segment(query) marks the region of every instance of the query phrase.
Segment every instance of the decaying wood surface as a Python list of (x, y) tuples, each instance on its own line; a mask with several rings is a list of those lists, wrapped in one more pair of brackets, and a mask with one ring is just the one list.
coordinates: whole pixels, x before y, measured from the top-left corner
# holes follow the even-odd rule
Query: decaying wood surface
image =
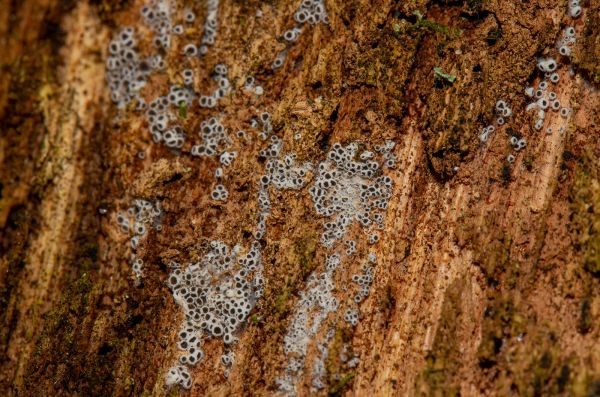
[[(224, 62), (235, 80), (252, 73), (266, 90), (260, 99), (236, 95), (225, 98), (218, 108), (234, 131), (258, 111), (269, 110), (287, 151), (294, 151), (300, 160), (318, 163), (333, 142), (374, 144), (393, 139), (398, 165), (387, 173), (395, 183), (376, 253), (379, 258), (369, 298), (360, 306), (361, 322), (353, 328), (342, 320), (343, 313), (333, 313), (328, 320), (338, 329), (329, 347), (326, 387), (315, 394), (356, 396), (421, 395), (543, 395), (600, 396), (600, 175), (598, 170), (600, 121), (600, 2), (583, 0), (584, 15), (573, 22), (566, 16), (567, 1), (533, 0), (397, 1), (325, 0), (331, 23), (307, 28), (289, 51), (283, 69), (273, 72), (269, 65), (285, 45), (277, 38), (289, 25), (298, 1), (222, 1), (219, 10), (219, 37), (207, 56), (194, 64), (200, 87), (210, 84), (210, 72), (215, 63)], [(324, 220), (315, 215), (307, 190), (272, 192), (273, 209), (262, 244), (267, 288), (234, 349), (237, 358), (227, 379), (219, 361), (224, 346), (218, 340), (205, 340), (206, 357), (192, 372), (195, 384), (190, 392), (165, 388), (165, 374), (177, 355), (176, 335), (182, 315), (165, 283), (170, 259), (183, 262), (200, 257), (204, 242), (218, 239), (232, 244), (251, 237), (256, 219), (256, 182), (263, 166), (257, 155), (261, 141), (236, 142), (239, 155), (227, 178), (229, 201), (218, 204), (210, 199), (217, 160), (190, 157), (188, 145), (179, 154), (151, 142), (142, 115), (130, 109), (118, 111), (112, 103), (104, 75), (108, 41), (119, 26), (138, 26), (141, 1), (0, 0), (0, 368), (0, 391), (9, 396), (96, 395), (100, 396), (190, 394), (195, 396), (274, 395), (285, 363), (283, 337), (309, 273), (323, 268), (326, 251), (319, 242)], [(570, 62), (564, 61), (556, 95), (574, 109), (564, 133), (557, 133), (564, 121), (557, 113), (547, 116), (554, 134), (534, 130), (523, 89), (539, 80), (535, 59), (551, 51), (567, 22), (577, 27), (579, 38)], [(141, 247), (146, 268), (141, 284), (135, 283), (128, 260), (127, 239), (115, 224), (114, 214), (138, 197), (160, 201), (165, 211), (162, 233), (151, 232)], [(509, 101), (515, 115), (483, 145), (477, 135), (491, 121), (497, 99)], [(528, 141), (510, 165), (509, 129)], [(191, 130), (215, 111), (190, 108), (186, 122)], [(167, 79), (158, 78), (149, 86), (149, 98), (166, 91)], [(353, 369), (338, 358), (342, 347), (361, 360)], [(178, 52), (167, 55), (167, 76), (178, 73)], [(312, 395), (309, 372), (297, 387), (298, 395)], [(358, 228), (350, 229), (362, 252), (368, 249), (366, 238)], [(457, 79), (452, 83), (434, 78), (437, 66)], [(344, 273), (359, 272), (359, 262), (348, 261)], [(345, 300), (351, 293), (339, 287), (335, 295)]]

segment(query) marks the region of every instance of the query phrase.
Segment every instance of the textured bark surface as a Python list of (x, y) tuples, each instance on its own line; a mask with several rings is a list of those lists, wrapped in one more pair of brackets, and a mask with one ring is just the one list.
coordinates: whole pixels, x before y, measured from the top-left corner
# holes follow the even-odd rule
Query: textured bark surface
[[(283, 138), (285, 151), (318, 165), (333, 142), (361, 142), (366, 148), (390, 138), (396, 143), (397, 168), (385, 172), (395, 182), (379, 243), (372, 248), (379, 256), (370, 295), (360, 307), (361, 319), (355, 328), (343, 321), (343, 312), (330, 314), (328, 321), (337, 329), (329, 348), (326, 385), (317, 395), (545, 395), (600, 396), (600, 174), (597, 163), (600, 156), (600, 2), (583, 0), (584, 14), (574, 22), (566, 16), (567, 1), (533, 0), (397, 1), (325, 0), (331, 23), (307, 27), (289, 50), (283, 69), (273, 72), (270, 65), (284, 45), (278, 37), (290, 26), (298, 1), (220, 1), (218, 39), (206, 57), (194, 61), (197, 89), (202, 92), (215, 88), (209, 74), (216, 63), (225, 62), (237, 90), (246, 75), (254, 75), (266, 91), (261, 98), (239, 92), (223, 99), (215, 111), (194, 106), (186, 110), (185, 130), (196, 131), (201, 121), (219, 112), (229, 130), (246, 129), (250, 117), (266, 110), (271, 111), (275, 133)], [(0, 391), (10, 396), (77, 395), (175, 395), (179, 390), (165, 388), (165, 374), (177, 356), (176, 335), (182, 315), (165, 283), (170, 259), (183, 262), (200, 258), (207, 241), (248, 242), (257, 221), (256, 184), (264, 166), (257, 153), (265, 145), (255, 137), (233, 142), (239, 156), (226, 171), (227, 203), (210, 200), (217, 160), (190, 157), (190, 141), (177, 153), (151, 142), (143, 116), (131, 109), (116, 110), (104, 77), (108, 42), (119, 26), (139, 26), (141, 1), (0, 0), (0, 261)], [(234, 349), (237, 358), (228, 378), (223, 377), (221, 341), (206, 340), (206, 357), (193, 371), (193, 396), (274, 395), (285, 364), (283, 339), (296, 303), (310, 273), (323, 270), (327, 251), (319, 242), (324, 220), (316, 216), (306, 188), (298, 191), (270, 191), (273, 208), (262, 244), (265, 263), (265, 291)], [(579, 33), (571, 61), (563, 60), (556, 92), (562, 103), (574, 108), (564, 133), (557, 133), (564, 121), (557, 113), (548, 114), (545, 125), (555, 133), (534, 130), (523, 90), (540, 80), (535, 58), (551, 52), (566, 23), (574, 25)], [(165, 211), (162, 233), (151, 231), (140, 247), (145, 266), (141, 284), (135, 283), (128, 260), (127, 240), (113, 218), (136, 198), (160, 201)], [(181, 70), (181, 54), (179, 48), (166, 54), (167, 72), (154, 77), (144, 93), (148, 100), (162, 93)], [(509, 101), (515, 115), (483, 145), (477, 135), (492, 120), (497, 99)], [(360, 272), (360, 261), (348, 260), (336, 279), (336, 295), (341, 301), (352, 296), (344, 287), (350, 274)], [(509, 132), (527, 138), (527, 145), (509, 165)], [(361, 253), (368, 251), (366, 237), (358, 227), (349, 229)], [(309, 370), (296, 388), (299, 395), (313, 394)], [(342, 350), (361, 359), (354, 369), (338, 358)], [(453, 83), (433, 77), (437, 67), (457, 78)], [(195, 7), (202, 21), (202, 3), (184, 2)], [(140, 52), (151, 47), (141, 35)]]

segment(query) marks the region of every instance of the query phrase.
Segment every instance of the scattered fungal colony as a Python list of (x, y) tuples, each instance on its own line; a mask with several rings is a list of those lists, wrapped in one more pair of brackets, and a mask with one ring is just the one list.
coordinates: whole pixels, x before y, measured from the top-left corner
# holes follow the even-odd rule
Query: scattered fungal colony
[[(562, 120), (556, 132), (562, 135), (566, 130), (568, 120), (572, 112), (571, 108), (560, 102), (557, 91), (560, 86), (561, 76), (559, 72), (561, 66), (567, 64), (572, 52), (571, 46), (577, 42), (575, 26), (566, 26), (556, 44), (555, 48), (550, 51), (555, 53), (556, 58), (550, 55), (538, 58), (536, 62), (536, 68), (541, 74), (537, 85), (526, 87), (524, 91), (525, 96), (531, 101), (524, 110), (533, 114), (533, 128), (537, 131), (544, 130), (548, 114), (552, 112), (558, 114)], [(512, 108), (503, 100), (498, 100), (496, 104), (496, 118), (494, 124), (485, 127), (479, 136), (481, 142), (485, 143), (497, 127), (504, 125), (512, 114)], [(510, 153), (507, 157), (507, 161), (512, 164), (516, 159), (515, 154), (525, 148), (528, 142), (524, 138), (514, 133), (509, 138), (510, 145), (516, 153)], [(569, 0), (568, 7), (568, 16), (575, 19), (580, 17), (583, 11), (579, 0)], [(546, 126), (545, 131), (549, 136), (555, 132), (551, 126)], [(568, 74), (564, 74), (565, 78), (573, 74), (573, 70), (569, 70)]]
[[(250, 121), (250, 126), (267, 145), (257, 155), (265, 159), (265, 171), (257, 183), (258, 217), (253, 238), (245, 251), (241, 243), (230, 247), (222, 241), (212, 241), (200, 261), (183, 266), (175, 262), (170, 263), (171, 272), (167, 282), (175, 301), (185, 314), (178, 336), (179, 357), (166, 376), (166, 384), (191, 388), (193, 380), (189, 369), (204, 359), (202, 341), (209, 338), (222, 339), (225, 349), (220, 359), (227, 375), (235, 360), (234, 347), (250, 313), (263, 293), (264, 283), (260, 241), (267, 235), (267, 219), (271, 212), (270, 189), (302, 191), (314, 179), (309, 190), (317, 214), (330, 219), (325, 225), (321, 240), (324, 249), (335, 251), (354, 220), (369, 232), (368, 242), (375, 245), (379, 238), (376, 231), (383, 228), (384, 212), (391, 194), (392, 179), (382, 175), (382, 169), (395, 167), (394, 143), (390, 141), (376, 147), (375, 153), (360, 149), (358, 144), (334, 144), (324, 160), (316, 166), (307, 162), (297, 163), (295, 153), (283, 153), (283, 139), (274, 133), (269, 112), (262, 112)], [(211, 74), (214, 85), (209, 94), (196, 92), (194, 65), (185, 61), (179, 76), (164, 95), (146, 101), (142, 94), (154, 74), (164, 74), (167, 67), (164, 54), (172, 48), (182, 48), (181, 53), (185, 60), (201, 59), (216, 42), (219, 1), (208, 1), (201, 43), (185, 42), (186, 26), (195, 24), (196, 16), (191, 8), (180, 9), (171, 1), (155, 0), (142, 7), (141, 14), (145, 26), (153, 35), (151, 42), (157, 53), (144, 56), (138, 53), (135, 28), (123, 27), (110, 43), (107, 64), (107, 79), (113, 100), (119, 109), (128, 108), (133, 102), (135, 110), (144, 112), (150, 138), (155, 143), (161, 143), (180, 155), (184, 153), (186, 143), (194, 134), (185, 130), (178, 115), (197, 104), (199, 108), (214, 109), (221, 98), (236, 94), (229, 79), (227, 64), (215, 64)], [(296, 306), (285, 340), (285, 352), (288, 357), (288, 365), (278, 383), (283, 394), (294, 394), (294, 383), (305, 366), (305, 357), (310, 341), (319, 331), (324, 320), (341, 305), (335, 295), (334, 273), (342, 263), (340, 253), (334, 252), (327, 257), (324, 272), (312, 274)], [(192, 143), (189, 153), (193, 158), (217, 157), (221, 165), (214, 172), (215, 182), (209, 197), (216, 201), (228, 201), (229, 194), (224, 182), (224, 170), (233, 165), (238, 153), (231, 149), (232, 140), (225, 125), (225, 114), (216, 114), (200, 123), (197, 141)], [(160, 205), (137, 199), (128, 212), (117, 214), (117, 222), (124, 232), (131, 234), (132, 267), (137, 279), (142, 278), (142, 261), (136, 254), (139, 238), (145, 235), (149, 222), (160, 231)], [(274, 70), (284, 65), (286, 52), (308, 25), (329, 22), (323, 0), (303, 0), (294, 15), (295, 26), (282, 34), (288, 48), (278, 54), (272, 64)], [(364, 275), (351, 276), (359, 291), (354, 299), (344, 304), (347, 309), (344, 320), (352, 326), (357, 325), (359, 316), (358, 305), (368, 294), (374, 267), (369, 267)], [(327, 354), (328, 337), (318, 344), (322, 357), (313, 364), (313, 386), (318, 389), (324, 387), (324, 360)], [(241, 89), (259, 96), (265, 94), (262, 86), (250, 75)], [(350, 258), (358, 251), (355, 240), (344, 240), (346, 257)], [(246, 132), (241, 130), (234, 135), (236, 139), (246, 138)], [(375, 255), (371, 254), (370, 264), (375, 264)], [(294, 139), (299, 140), (302, 134), (295, 132)]]
[[(262, 112), (250, 120), (250, 127), (264, 144), (257, 156), (265, 160), (265, 168), (256, 185), (258, 216), (251, 241), (231, 244), (214, 240), (205, 247), (201, 260), (183, 265), (171, 261), (167, 284), (184, 315), (178, 334), (178, 358), (165, 377), (167, 386), (179, 385), (187, 389), (193, 386), (192, 368), (204, 359), (203, 341), (210, 338), (222, 340), (224, 346), (221, 361), (226, 377), (235, 362), (235, 347), (250, 314), (263, 295), (265, 282), (261, 246), (268, 231), (267, 220), (271, 213), (271, 189), (300, 191), (311, 198), (316, 216), (324, 220), (320, 243), (326, 258), (325, 263), (309, 276), (290, 317), (283, 348), (286, 364), (276, 382), (280, 395), (293, 395), (303, 374), (310, 373), (312, 391), (325, 388), (327, 349), (335, 334), (335, 326), (345, 322), (349, 328), (357, 326), (360, 318), (360, 304), (367, 298), (376, 273), (377, 256), (365, 248), (379, 243), (379, 230), (384, 229), (385, 213), (392, 194), (393, 181), (385, 174), (396, 167), (395, 142), (385, 141), (369, 150), (357, 142), (334, 143), (319, 164), (297, 161), (295, 153), (284, 153), (283, 139), (274, 132), (270, 113)], [(231, 137), (228, 132), (226, 114), (216, 113), (200, 123), (199, 131), (185, 131), (180, 115), (200, 108), (212, 111), (222, 98), (239, 94), (231, 83), (227, 65), (221, 63), (211, 67), (213, 86), (203, 93), (197, 91), (195, 83), (199, 62), (217, 42), (219, 0), (205, 1), (204, 24), (198, 24), (193, 7), (181, 9), (173, 0), (152, 0), (140, 9), (144, 26), (138, 31), (151, 33), (150, 43), (155, 53), (143, 55), (138, 52), (137, 30), (132, 27), (121, 28), (109, 44), (106, 64), (108, 84), (112, 99), (119, 110), (132, 109), (143, 114), (147, 122), (148, 140), (168, 147), (176, 155), (189, 155), (204, 166), (203, 158), (217, 158), (220, 164), (214, 171), (214, 183), (209, 195), (212, 200), (226, 202), (229, 198), (224, 171), (233, 166), (239, 154), (232, 147), (235, 139), (247, 139), (249, 134), (240, 129)], [(140, 239), (147, 237), (150, 227), (160, 232), (163, 213), (159, 203), (136, 198), (128, 211), (117, 213), (116, 220), (122, 231), (130, 236), (131, 265), (137, 281), (143, 276), (143, 263), (137, 253)], [(549, 56), (537, 60), (537, 66), (543, 77), (536, 87), (528, 87), (524, 93), (534, 101), (525, 110), (535, 112), (535, 130), (542, 130), (547, 111), (557, 112), (566, 120), (571, 110), (562, 105), (552, 87), (560, 83), (559, 62)], [(281, 35), (287, 47), (277, 55), (270, 67), (275, 70), (283, 66), (289, 49), (298, 39), (302, 32), (319, 23), (328, 24), (329, 18), (323, 0), (302, 0), (293, 17), (295, 25)], [(184, 60), (178, 73), (170, 75), (168, 91), (147, 101), (144, 88), (152, 84), (152, 75), (166, 75), (167, 63), (164, 55), (176, 48)], [(511, 117), (513, 110), (504, 100), (497, 100), (494, 124), (485, 127), (478, 138), (484, 142)], [(576, 38), (575, 28), (567, 26), (555, 48), (559, 56), (568, 58)], [(249, 75), (238, 90), (258, 96), (265, 95), (263, 87)], [(350, 368), (358, 365), (359, 359), (343, 346), (341, 360)], [(570, 0), (568, 14), (575, 19), (583, 13), (578, 0)], [(188, 40), (186, 30), (198, 26), (203, 30), (199, 43)], [(348, 237), (352, 224), (364, 233), (364, 244)], [(525, 149), (525, 138), (512, 135), (510, 142), (515, 151)], [(341, 270), (357, 262), (362, 270), (357, 275)], [(340, 299), (340, 291), (356, 291), (349, 300)], [(312, 363), (306, 362), (311, 345), (317, 353)], [(294, 140), (301, 140), (302, 134), (297, 131), (293, 133)], [(512, 153), (507, 160), (512, 163), (515, 159)]]

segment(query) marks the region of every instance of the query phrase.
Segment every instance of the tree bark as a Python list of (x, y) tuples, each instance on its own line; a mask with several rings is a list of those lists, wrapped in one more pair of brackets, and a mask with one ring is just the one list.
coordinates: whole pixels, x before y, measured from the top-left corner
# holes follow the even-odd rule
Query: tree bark
[[(208, 241), (221, 240), (231, 246), (251, 241), (257, 218), (257, 184), (266, 162), (257, 153), (267, 145), (254, 134), (232, 144), (239, 154), (223, 179), (230, 196), (225, 203), (210, 199), (219, 159), (191, 157), (190, 151), (201, 121), (219, 114), (230, 132), (249, 129), (249, 118), (270, 111), (275, 134), (283, 139), (283, 151), (318, 166), (334, 143), (358, 142), (365, 150), (388, 140), (395, 142), (396, 168), (383, 171), (394, 183), (378, 244), (369, 245), (363, 230), (353, 223), (346, 238), (356, 239), (359, 255), (375, 252), (374, 280), (354, 328), (346, 322), (342, 310), (329, 314), (325, 324), (336, 331), (328, 341), (324, 388), (313, 388), (311, 366), (326, 327), (311, 342), (304, 372), (294, 383), (297, 395), (387, 396), (392, 395), (547, 395), (600, 396), (600, 175), (598, 170), (600, 121), (600, 2), (582, 0), (583, 16), (570, 19), (566, 1), (325, 0), (329, 24), (306, 25), (295, 43), (285, 44), (280, 35), (292, 26), (298, 1), (220, 1), (217, 39), (206, 55), (193, 61), (196, 92), (212, 91), (211, 72), (217, 63), (227, 64), (234, 90), (213, 109), (190, 106), (182, 120), (188, 133), (181, 151), (152, 142), (143, 113), (113, 105), (105, 75), (109, 41), (123, 25), (137, 28), (140, 53), (151, 54), (152, 47), (140, 16), (141, 0), (5, 0), (0, 2), (0, 40), (3, 50), (0, 73), (0, 390), (10, 396), (159, 396), (179, 393), (165, 385), (165, 375), (178, 357), (177, 335), (183, 316), (167, 285), (170, 261), (185, 263), (202, 258)], [(272, 209), (261, 243), (266, 287), (234, 344), (235, 362), (226, 378), (219, 359), (225, 347), (219, 339), (205, 339), (203, 361), (191, 369), (193, 396), (278, 395), (277, 381), (288, 363), (283, 340), (311, 274), (323, 273), (328, 250), (320, 241), (326, 219), (316, 214), (308, 192), (311, 180), (301, 190), (270, 190)], [(568, 119), (549, 111), (542, 131), (536, 130), (524, 90), (544, 78), (536, 66), (538, 57), (553, 56), (565, 26), (575, 26), (578, 35), (571, 58), (558, 57), (560, 82), (552, 86), (563, 106), (573, 109)], [(150, 231), (137, 250), (144, 262), (143, 276), (137, 281), (131, 270), (128, 236), (120, 231), (114, 217), (138, 197), (162, 204), (162, 231)], [(183, 60), (179, 46), (165, 54), (166, 71), (149, 81), (142, 94), (150, 101), (179, 81)], [(343, 271), (336, 274), (335, 296), (341, 303), (353, 298), (349, 277), (362, 269), (359, 257), (343, 259)], [(479, 138), (482, 128), (492, 123), (497, 100), (511, 104), (513, 115), (483, 143)], [(198, 23), (184, 34), (197, 40), (202, 33), (204, 2), (181, 1), (196, 11)], [(251, 75), (265, 88), (262, 96), (244, 93), (244, 78)], [(525, 148), (517, 152), (509, 143), (511, 135), (528, 140)], [(272, 61), (287, 48), (284, 66), (273, 71)], [(358, 357), (356, 367), (340, 357)]]

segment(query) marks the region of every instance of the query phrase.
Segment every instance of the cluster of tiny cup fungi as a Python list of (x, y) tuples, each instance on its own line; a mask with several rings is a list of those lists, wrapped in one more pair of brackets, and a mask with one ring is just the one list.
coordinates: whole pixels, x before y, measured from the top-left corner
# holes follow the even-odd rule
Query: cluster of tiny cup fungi
[[(392, 182), (391, 177), (380, 175), (380, 163), (373, 158), (373, 152), (363, 150), (358, 161), (354, 159), (359, 147), (356, 143), (350, 143), (345, 147), (337, 142), (327, 154), (327, 160), (319, 164), (317, 177), (314, 184), (309, 191), (317, 214), (326, 217), (334, 217), (332, 221), (325, 223), (325, 230), (320, 241), (327, 247), (332, 248), (336, 242), (345, 235), (349, 225), (356, 220), (365, 228), (382, 229), (384, 219), (382, 211), (386, 210), (389, 199), (391, 195)], [(391, 140), (378, 149), (385, 156), (389, 157), (384, 164), (392, 168), (395, 164), (395, 156), (392, 151), (394, 144)], [(378, 234), (373, 230), (369, 236), (369, 243), (374, 245), (378, 240)]]
[[(260, 239), (264, 237), (266, 233), (266, 221), (271, 212), (271, 202), (268, 188), (271, 186), (278, 190), (298, 190), (304, 187), (307, 182), (308, 173), (312, 171), (313, 165), (307, 162), (300, 164), (296, 164), (296, 157), (294, 153), (287, 154), (281, 158), (281, 151), (283, 147), (283, 140), (274, 134), (269, 137), (269, 146), (259, 152), (259, 155), (267, 160), (265, 167), (266, 173), (259, 178), (258, 187), (258, 196), (257, 200), (258, 208), (258, 218), (254, 234), (255, 239)], [(270, 122), (270, 115), (263, 113), (260, 118), (263, 130), (261, 134), (265, 140), (272, 129)]]
[[(201, 95), (194, 91), (194, 72), (190, 67), (183, 69), (181, 75), (183, 86), (171, 83), (168, 93), (151, 100), (149, 106), (140, 91), (148, 84), (148, 79), (152, 74), (164, 72), (166, 68), (165, 53), (172, 47), (175, 40), (186, 40), (186, 25), (192, 25), (197, 18), (191, 8), (184, 8), (181, 13), (170, 0), (154, 0), (142, 7), (141, 12), (144, 22), (153, 34), (152, 43), (157, 52), (144, 58), (139, 54), (135, 37), (135, 30), (131, 27), (122, 28), (109, 44), (109, 57), (107, 61), (107, 79), (113, 101), (122, 109), (135, 100), (137, 110), (145, 110), (149, 131), (155, 143), (163, 142), (167, 147), (174, 149), (182, 149), (187, 134), (178, 120), (177, 114), (183, 109), (188, 109), (196, 100), (203, 108), (214, 108), (220, 99), (231, 92), (226, 65), (220, 64), (216, 65), (213, 76), (218, 86), (211, 95)], [(208, 0), (203, 35), (200, 44), (188, 42), (183, 45), (183, 54), (188, 61), (208, 53), (208, 46), (215, 44), (218, 22), (218, 0)], [(182, 22), (177, 24), (173, 22), (178, 16)]]
[(126, 212), (119, 212), (116, 217), (116, 221), (123, 232), (130, 235), (130, 244), (131, 256), (130, 260), (134, 274), (135, 274), (138, 281), (142, 274), (143, 260), (137, 256), (137, 251), (140, 240), (146, 236), (150, 227), (154, 228), (157, 232), (162, 230), (161, 220), (163, 213), (159, 202), (153, 203), (149, 201), (141, 199), (136, 199)]
[[(240, 256), (241, 246), (236, 246), (231, 249), (221, 241), (212, 241), (207, 252), (200, 261), (188, 264), (185, 268), (175, 262), (170, 263), (171, 272), (168, 279), (168, 284), (172, 291), (174, 299), (184, 312), (184, 321), (180, 328), (178, 347), (183, 353), (179, 357), (179, 362), (169, 372), (167, 381), (169, 385), (179, 384), (186, 388), (191, 387), (191, 383), (180, 369), (181, 365), (194, 366), (205, 357), (201, 344), (203, 338), (220, 338), (226, 346), (230, 346), (237, 341), (236, 332), (242, 328), (257, 300), (262, 296), (264, 288), (263, 265), (260, 245), (256, 240), (251, 246), (246, 255)], [(223, 352), (221, 360), (227, 372), (233, 363), (233, 351)]]
[[(562, 79), (559, 73), (560, 62), (552, 56), (545, 56), (537, 59), (536, 67), (542, 75), (536, 85), (527, 87), (524, 92), (525, 96), (533, 101), (528, 104), (525, 110), (535, 114), (533, 128), (537, 131), (543, 130), (546, 118), (549, 112), (558, 113), (563, 120), (568, 120), (572, 112), (571, 108), (561, 103), (556, 88)], [(559, 58), (568, 59), (572, 53), (572, 46), (577, 42), (575, 26), (567, 26), (563, 30), (555, 46)], [(505, 101), (499, 100), (496, 104), (496, 118), (495, 123), (484, 128), (478, 137), (485, 143), (498, 126), (504, 125), (506, 119), (512, 115), (512, 110)], [(569, 0), (568, 7), (568, 15), (575, 20), (582, 15), (583, 9), (579, 0)], [(513, 133), (509, 139), (510, 146), (517, 152), (525, 148), (527, 144), (526, 139)], [(564, 122), (558, 129), (558, 133), (562, 135), (567, 130)], [(508, 163), (513, 163), (516, 159), (515, 154), (511, 153), (507, 157)], [(554, 132), (552, 127), (546, 127), (545, 131), (549, 136)]]

